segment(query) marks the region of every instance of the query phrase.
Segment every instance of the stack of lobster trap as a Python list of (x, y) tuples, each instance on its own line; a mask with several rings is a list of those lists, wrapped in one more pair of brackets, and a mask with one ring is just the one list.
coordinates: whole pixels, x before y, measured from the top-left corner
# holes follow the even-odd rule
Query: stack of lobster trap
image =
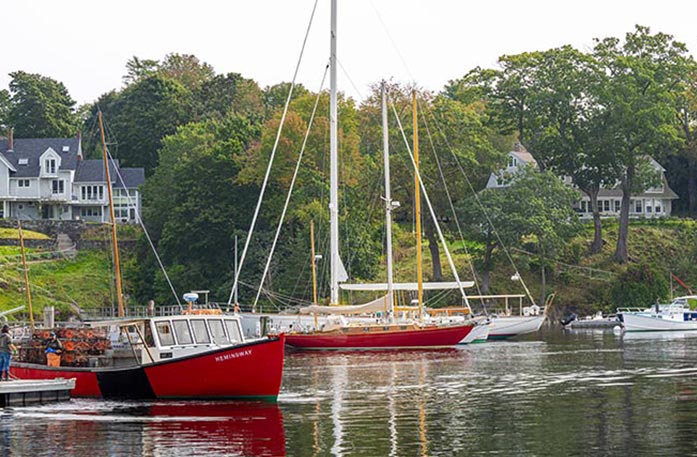
[(58, 328), (54, 329), (43, 329), (34, 331), (30, 340), (26, 340), (19, 346), (19, 361), (31, 363), (43, 364), (47, 363), (45, 351), (51, 331), (55, 332), (63, 347), (63, 351), (61, 355), (61, 366), (84, 367), (90, 365), (90, 360), (94, 360), (104, 356), (105, 352), (111, 348), (110, 340), (107, 338), (104, 330), (88, 328)]

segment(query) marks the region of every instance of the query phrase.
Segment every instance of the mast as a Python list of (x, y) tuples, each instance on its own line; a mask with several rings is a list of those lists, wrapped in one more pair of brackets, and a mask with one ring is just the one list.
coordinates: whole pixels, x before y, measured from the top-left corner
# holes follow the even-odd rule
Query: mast
[[(316, 264), (315, 242), (314, 229), (314, 220), (310, 220), (310, 225), (311, 257), (312, 267), (312, 276), (313, 298), (313, 304), (316, 305), (317, 303), (317, 287)], [(314, 318), (315, 328), (318, 328), (318, 321), (317, 314), (313, 313)]]
[(312, 275), (313, 297), (313, 304), (317, 304), (317, 288), (316, 265), (316, 258), (314, 238), (315, 238), (314, 233), (314, 220), (311, 220), (310, 223), (311, 253), (312, 259)]
[(33, 312), (31, 292), (29, 283), (28, 270), (26, 262), (24, 241), (21, 220), (18, 219), (18, 235), (20, 244), (22, 261), (24, 273), (25, 286), (28, 306), (30, 322), (30, 327), (33, 335), (35, 327)]
[(417, 276), (418, 292), (419, 322), (423, 320), (422, 314), (423, 300), (423, 282), (422, 259), (421, 219), (420, 204), (420, 191), (418, 167), (419, 165), (419, 152), (417, 102), (416, 95), (416, 90), (412, 90), (413, 108), (413, 152), (416, 172), (415, 175), (415, 213), (417, 260)]
[(390, 182), (389, 145), (387, 110), (387, 104), (386, 100), (387, 92), (385, 80), (381, 84), (382, 102), (382, 118), (383, 138), (384, 160), (385, 198), (385, 208), (386, 254), (387, 276), (387, 295), (389, 298), (389, 307), (391, 311), (394, 307), (393, 288), (393, 270), (392, 237), (391, 230), (392, 220), (391, 216), (392, 206)]
[(330, 212), (330, 272), (331, 304), (339, 304), (339, 289), (338, 285), (339, 267), (339, 262), (338, 201), (338, 144), (337, 121), (337, 97), (336, 46), (337, 24), (337, 0), (331, 0), (330, 65), (330, 202), (329, 206)]
[(117, 239), (115, 216), (111, 183), (110, 177), (108, 156), (102, 117), (101, 111), (98, 111), (98, 117), (103, 147), (103, 158), (105, 170), (105, 178), (108, 195), (111, 222), (112, 242), (115, 268), (117, 300), (118, 306), (118, 317), (124, 317), (124, 307), (120, 266), (119, 253)]

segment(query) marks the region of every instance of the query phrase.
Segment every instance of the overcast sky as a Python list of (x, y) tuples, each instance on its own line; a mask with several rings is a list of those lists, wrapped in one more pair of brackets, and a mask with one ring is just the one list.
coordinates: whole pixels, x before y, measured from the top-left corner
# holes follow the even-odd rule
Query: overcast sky
[[(0, 88), (8, 88), (10, 72), (19, 70), (46, 75), (64, 83), (79, 104), (94, 101), (100, 94), (119, 87), (129, 57), (160, 59), (170, 52), (193, 54), (212, 65), (218, 73), (238, 72), (263, 86), (291, 80), (314, 0), (237, 0), (233, 1), (129, 0), (4, 0), (1, 6), (4, 43), (0, 46)], [(697, 47), (697, 2), (690, 0), (587, 0), (583, 1), (511, 0), (339, 0), (338, 56), (343, 68), (339, 73), (339, 89), (359, 99), (368, 92), (369, 85), (387, 77), (403, 83), (413, 81), (426, 89), (439, 90), (450, 80), (460, 77), (475, 66), (495, 67), (498, 55), (547, 49), (568, 43), (584, 51), (591, 48), (595, 37), (622, 36), (639, 24), (670, 34), (687, 45), (693, 55)], [(320, 0), (298, 80), (312, 90), (317, 90), (329, 51), (329, 0)]]

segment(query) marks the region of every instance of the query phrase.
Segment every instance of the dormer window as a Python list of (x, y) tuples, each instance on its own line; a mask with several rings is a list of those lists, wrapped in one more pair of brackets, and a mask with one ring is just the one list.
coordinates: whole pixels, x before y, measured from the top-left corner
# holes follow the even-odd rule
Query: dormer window
[(54, 159), (45, 159), (44, 167), (45, 173), (50, 174), (55, 174), (56, 172), (56, 160)]
[(512, 168), (516, 166), (517, 164), (517, 162), (515, 158), (511, 156), (509, 156), (508, 161), (508, 168)]

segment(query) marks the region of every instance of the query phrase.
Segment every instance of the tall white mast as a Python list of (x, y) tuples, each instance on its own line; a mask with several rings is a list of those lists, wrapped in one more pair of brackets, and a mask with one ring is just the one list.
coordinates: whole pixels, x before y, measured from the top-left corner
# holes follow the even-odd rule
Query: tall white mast
[(385, 220), (386, 242), (387, 287), (387, 295), (389, 298), (389, 306), (391, 310), (394, 305), (393, 290), (392, 239), (391, 230), (392, 220), (391, 216), (392, 206), (390, 180), (389, 143), (386, 94), (386, 84), (384, 80), (381, 85), (382, 103), (382, 118), (383, 138), (384, 160), (385, 198), (386, 222)]
[(330, 72), (330, 206), (330, 228), (331, 278), (331, 304), (339, 304), (339, 260), (338, 195), (338, 138), (337, 129), (336, 56), (337, 18), (337, 0), (331, 0)]

